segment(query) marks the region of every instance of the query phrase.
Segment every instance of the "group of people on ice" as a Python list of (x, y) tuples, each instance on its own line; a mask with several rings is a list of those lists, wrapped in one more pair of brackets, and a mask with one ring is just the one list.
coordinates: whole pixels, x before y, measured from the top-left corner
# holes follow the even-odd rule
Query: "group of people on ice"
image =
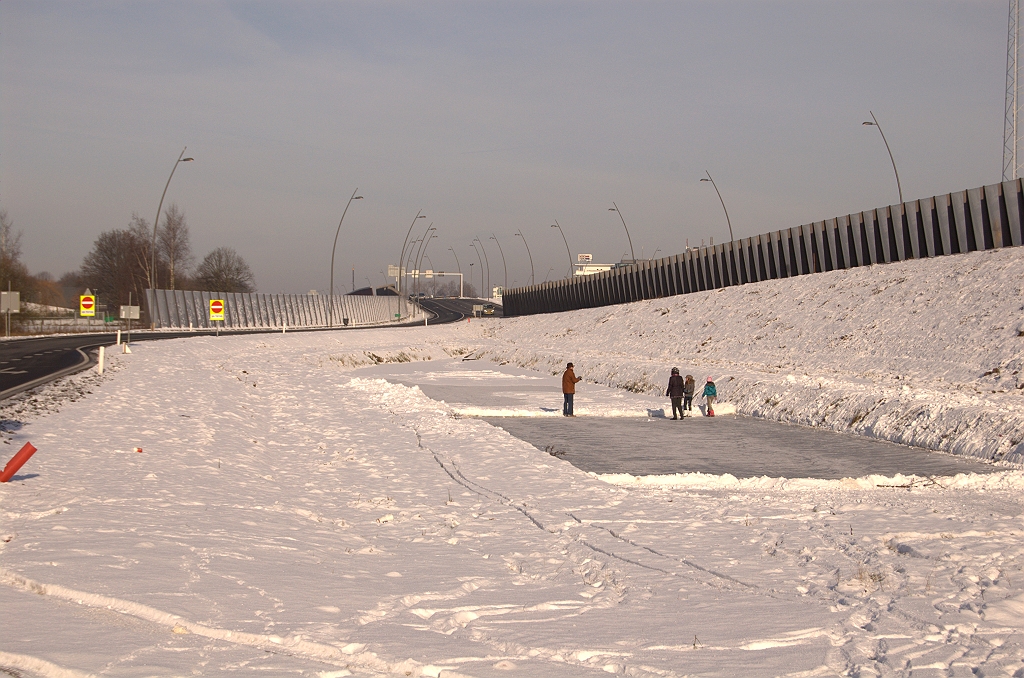
[[(695, 380), (693, 376), (688, 374), (685, 378), (681, 377), (679, 369), (673, 366), (665, 395), (671, 398), (672, 408), (672, 420), (683, 419), (684, 411), (692, 413), (692, 402), (695, 391)], [(706, 416), (714, 416), (713, 404), (718, 394), (712, 377), (708, 376), (701, 395), (706, 401)]]
[[(692, 413), (692, 402), (695, 392), (695, 380), (693, 376), (688, 374), (685, 378), (681, 377), (679, 369), (673, 366), (665, 396), (672, 398), (672, 420), (683, 419), (684, 411)], [(576, 384), (583, 379), (575, 375), (573, 362), (569, 362), (562, 376), (563, 408), (563, 416), (574, 417), (573, 404)], [(715, 416), (713, 406), (717, 393), (716, 387), (712, 377), (708, 376), (701, 395), (706, 401), (706, 416)]]

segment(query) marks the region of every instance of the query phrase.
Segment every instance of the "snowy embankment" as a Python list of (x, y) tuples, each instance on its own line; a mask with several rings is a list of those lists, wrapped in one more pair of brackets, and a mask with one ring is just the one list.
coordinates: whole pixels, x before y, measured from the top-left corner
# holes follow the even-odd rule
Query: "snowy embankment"
[(952, 453), (1021, 463), (1024, 453), (1024, 248), (1013, 248), (819, 274), (610, 307), (504, 320), (484, 333), (485, 357), (550, 372), (562, 369), (566, 360), (575, 361), (577, 374), (590, 381), (650, 394), (663, 393), (671, 365), (696, 376), (699, 384), (708, 375), (715, 377), (721, 398), (742, 413), (779, 421), (846, 431)]
[[(1024, 665), (1021, 470), (949, 478), (803, 482), (765, 479), (598, 477), (427, 396), (423, 389), (373, 378), (354, 368), (382, 362), (446, 361), (469, 350), (496, 355), (542, 335), (556, 317), (532, 319), (462, 323), (444, 327), (191, 338), (139, 343), (132, 354), (112, 353), (104, 375), (91, 371), (3, 402), (0, 446), (10, 454), (30, 439), (40, 450), (0, 493), (0, 673), (60, 678), (96, 675), (264, 675), (489, 678), (501, 675), (576, 677), (618, 675), (646, 678), (717, 676), (1018, 675)], [(581, 398), (641, 411), (649, 397), (582, 386)], [(560, 403), (556, 378), (548, 391), (535, 389), (536, 408)], [(508, 379), (491, 391), (529, 393), (530, 379)], [(653, 422), (649, 436), (676, 424)], [(584, 418), (556, 423), (586, 427)]]

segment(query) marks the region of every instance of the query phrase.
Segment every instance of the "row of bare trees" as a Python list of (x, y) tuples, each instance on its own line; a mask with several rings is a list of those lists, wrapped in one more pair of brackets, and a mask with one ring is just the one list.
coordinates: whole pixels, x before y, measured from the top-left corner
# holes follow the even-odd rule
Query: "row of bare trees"
[(188, 225), (184, 212), (173, 204), (164, 213), (164, 217), (156, 232), (156, 248), (154, 253), (152, 225), (135, 213), (125, 229), (114, 229), (101, 233), (84, 259), (79, 270), (66, 273), (57, 281), (48, 273), (32, 275), (21, 259), (21, 237), (5, 210), (0, 209), (0, 289), (20, 291), (22, 300), (49, 306), (76, 307), (78, 295), (88, 288), (100, 297), (100, 302), (113, 310), (128, 303), (138, 305), (146, 289), (150, 286), (151, 267), (155, 288), (188, 289), (221, 292), (255, 292), (254, 275), (245, 260), (231, 247), (220, 247), (210, 252), (195, 266)]
[(207, 254), (195, 269), (188, 226), (184, 212), (172, 204), (165, 212), (163, 223), (156, 229), (155, 252), (152, 226), (142, 217), (134, 213), (126, 229), (115, 229), (101, 233), (84, 259), (79, 271), (65, 276), (61, 281), (77, 287), (88, 287), (100, 296), (102, 302), (119, 306), (129, 303), (129, 297), (137, 305), (152, 278), (154, 288), (175, 289), (190, 289), (223, 292), (251, 292), (255, 290), (254, 276), (245, 260), (232, 248), (220, 247)]

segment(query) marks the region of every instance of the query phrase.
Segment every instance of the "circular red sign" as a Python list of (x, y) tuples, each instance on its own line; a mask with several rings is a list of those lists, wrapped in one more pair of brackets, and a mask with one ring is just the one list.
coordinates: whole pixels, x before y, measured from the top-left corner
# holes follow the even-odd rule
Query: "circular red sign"
[(219, 301), (211, 301), (210, 308), (212, 313), (218, 314), (223, 312), (223, 303)]
[(87, 310), (91, 310), (94, 305), (94, 298), (86, 296), (87, 297), (82, 297), (81, 301), (81, 305), (82, 309)]

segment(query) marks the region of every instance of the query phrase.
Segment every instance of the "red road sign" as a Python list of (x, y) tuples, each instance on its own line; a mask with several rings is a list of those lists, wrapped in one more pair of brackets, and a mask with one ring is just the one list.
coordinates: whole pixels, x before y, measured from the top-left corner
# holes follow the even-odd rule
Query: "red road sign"
[(82, 295), (80, 298), (80, 316), (95, 316), (95, 297), (92, 295)]
[(214, 300), (210, 300), (209, 305), (210, 321), (224, 321), (224, 300), (214, 299)]

